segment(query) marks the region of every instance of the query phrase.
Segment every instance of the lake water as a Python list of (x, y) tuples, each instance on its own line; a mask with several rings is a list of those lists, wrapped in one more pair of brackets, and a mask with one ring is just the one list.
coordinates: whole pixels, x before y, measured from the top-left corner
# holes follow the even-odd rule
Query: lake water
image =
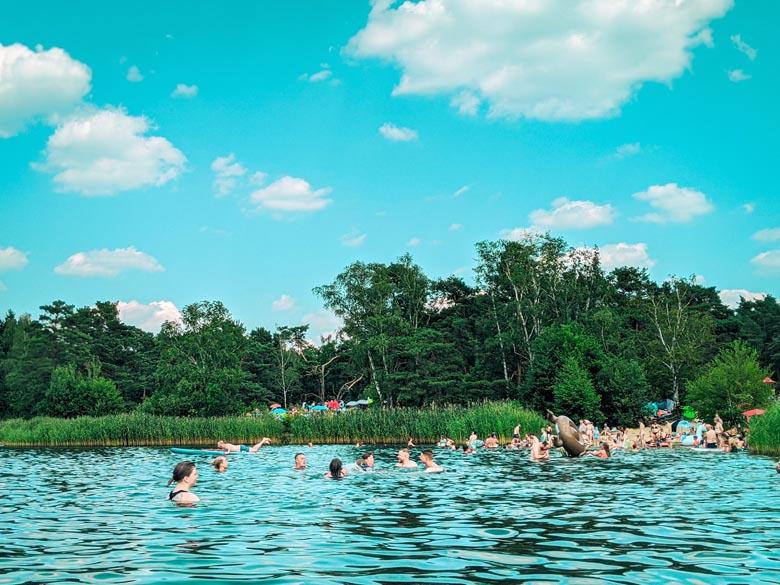
[[(183, 507), (164, 500), (172, 467), (184, 457), (161, 448), (41, 449), (0, 448), (0, 583), (63, 583), (256, 582), (285, 584), (460, 583), (647, 583), (726, 584), (780, 583), (780, 478), (771, 459), (743, 454), (702, 454), (683, 449), (616, 454), (611, 460), (556, 458), (544, 464), (530, 463), (525, 452), (483, 450), (474, 455), (436, 450), (436, 460), (445, 467), (445, 473), (427, 474), (393, 469), (397, 449), (375, 448), (378, 471), (336, 481), (322, 478), (332, 456), (353, 462), (360, 452), (347, 446), (264, 447), (259, 454), (231, 455), (229, 472), (219, 475), (208, 465), (209, 457), (194, 456), (201, 477), (195, 491), (203, 500), (195, 507)], [(294, 453), (304, 450), (311, 468), (301, 473), (291, 469)]]

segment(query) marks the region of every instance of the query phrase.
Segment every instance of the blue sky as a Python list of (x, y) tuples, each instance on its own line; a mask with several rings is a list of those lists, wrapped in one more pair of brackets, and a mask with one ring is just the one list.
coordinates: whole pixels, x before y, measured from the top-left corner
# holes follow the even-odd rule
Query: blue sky
[(742, 295), (780, 294), (780, 182), (775, 171), (779, 128), (776, 106), (778, 38), (773, 29), (780, 6), (771, 0), (539, 1), (432, 0), (416, 2), (246, 2), (232, 2), (38, 3), (5, 5), (0, 30), (0, 307), (39, 316), (38, 306), (59, 298), (80, 307), (102, 300), (119, 301), (123, 320), (153, 330), (192, 301), (221, 300), (246, 327), (310, 324), (313, 338), (338, 326), (310, 289), (331, 282), (351, 261), (390, 262), (407, 251), (431, 278), (456, 274), (472, 282), (476, 241), (521, 237), (529, 230), (549, 231), (576, 247), (600, 247), (606, 268), (625, 264), (648, 268), (653, 279), (694, 275), (732, 304)]

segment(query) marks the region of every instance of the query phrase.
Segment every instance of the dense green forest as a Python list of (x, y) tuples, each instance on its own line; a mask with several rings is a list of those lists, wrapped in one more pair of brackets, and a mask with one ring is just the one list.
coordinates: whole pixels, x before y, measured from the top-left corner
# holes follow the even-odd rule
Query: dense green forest
[(101, 415), (136, 410), (151, 414), (190, 416), (232, 415), (275, 402), (290, 406), (304, 402), (371, 397), (379, 404), (414, 406), (429, 404), (465, 404), (487, 400), (514, 399), (541, 413), (545, 408), (610, 424), (634, 424), (646, 402), (667, 398), (696, 407), (704, 417), (719, 409), (725, 418), (746, 408), (767, 404), (774, 388), (761, 380), (780, 371), (780, 307), (773, 297), (742, 302), (734, 311), (722, 304), (715, 287), (703, 287), (689, 278), (672, 278), (656, 284), (643, 269), (624, 267), (604, 272), (597, 252), (572, 249), (561, 239), (546, 235), (517, 240), (477, 243), (476, 281), (473, 287), (460, 278), (430, 279), (408, 254), (388, 264), (355, 262), (314, 292), (345, 322), (340, 336), (313, 344), (306, 338), (308, 325), (246, 330), (220, 301), (194, 302), (183, 309), (181, 323), (167, 322), (157, 336), (120, 322), (115, 302), (102, 301), (79, 309), (59, 299), (42, 307), (38, 319), (9, 310), (0, 324), (0, 417)]

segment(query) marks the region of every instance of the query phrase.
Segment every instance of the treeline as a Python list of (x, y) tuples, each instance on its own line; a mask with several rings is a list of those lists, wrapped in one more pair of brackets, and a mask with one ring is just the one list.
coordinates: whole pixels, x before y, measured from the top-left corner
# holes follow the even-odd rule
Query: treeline
[[(520, 240), (477, 243), (476, 283), (472, 287), (461, 278), (431, 279), (406, 254), (390, 264), (356, 262), (314, 292), (345, 322), (340, 335), (315, 345), (307, 339), (308, 325), (246, 330), (220, 301), (204, 301), (185, 306), (180, 323), (167, 322), (156, 336), (120, 322), (115, 303), (103, 302), (78, 309), (59, 300), (42, 307), (39, 318), (8, 312), (0, 325), (0, 417), (100, 415), (128, 411), (177, 416), (217, 416), (237, 414), (275, 402), (288, 406), (314, 400), (372, 398), (379, 404), (414, 406), (429, 404), (465, 404), (488, 400), (514, 399), (539, 412), (549, 409), (601, 423), (634, 424), (644, 403), (664, 398), (727, 414), (768, 402), (772, 386), (753, 379), (780, 371), (780, 307), (774, 298), (745, 301), (732, 311), (722, 303), (716, 290), (679, 277), (655, 284), (644, 269), (624, 267), (604, 272), (597, 251), (574, 250), (561, 239), (545, 235)], [(740, 388), (731, 387), (735, 374)]]

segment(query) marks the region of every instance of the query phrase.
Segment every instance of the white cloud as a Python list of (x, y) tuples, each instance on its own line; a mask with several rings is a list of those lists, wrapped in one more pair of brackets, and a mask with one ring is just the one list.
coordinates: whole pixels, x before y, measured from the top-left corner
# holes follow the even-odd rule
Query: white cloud
[(752, 61), (757, 57), (757, 50), (750, 46), (742, 40), (740, 34), (734, 34), (730, 38), (737, 50), (743, 53)]
[(278, 312), (289, 311), (295, 308), (295, 299), (287, 294), (282, 294), (280, 298), (272, 302), (272, 309)]
[(0, 292), (8, 291), (7, 290), (7, 288), (4, 283), (0, 282)]
[(259, 171), (252, 173), (249, 179), (249, 186), (260, 186), (264, 184), (267, 178), (267, 173)]
[(747, 74), (741, 69), (737, 69), (733, 70), (729, 70), (727, 73), (730, 81), (736, 83), (747, 80), (751, 79), (751, 75)]
[(172, 301), (153, 301), (147, 304), (143, 304), (135, 300), (127, 302), (121, 301), (117, 302), (117, 308), (120, 320), (126, 324), (134, 326), (149, 332), (155, 333), (159, 332), (160, 328), (165, 321), (177, 322), (181, 322), (181, 313)]
[(128, 81), (133, 82), (138, 82), (143, 81), (144, 77), (137, 66), (133, 65), (129, 69), (126, 77)]
[(755, 205), (751, 203), (746, 203), (740, 207), (744, 210), (746, 214), (751, 214), (753, 213), (755, 209)]
[(198, 95), (199, 90), (198, 86), (193, 84), (189, 86), (185, 84), (179, 83), (176, 87), (171, 94), (171, 97), (178, 98), (192, 98)]
[(780, 228), (770, 228), (761, 230), (753, 234), (752, 239), (763, 242), (771, 242), (780, 240)]
[(543, 234), (541, 230), (534, 226), (529, 227), (506, 229), (502, 230), (499, 234), (500, 238), (511, 241), (521, 242), (534, 239)]
[(617, 267), (630, 266), (642, 268), (651, 268), (657, 263), (648, 255), (647, 246), (645, 243), (630, 244), (626, 243), (618, 243), (616, 244), (609, 244), (599, 248), (599, 256), (601, 264), (604, 270), (609, 271)]
[(329, 187), (313, 190), (308, 182), (303, 179), (286, 176), (279, 179), (267, 187), (256, 190), (250, 195), (250, 201), (258, 210), (269, 210), (275, 212), (299, 211), (303, 212), (318, 211), (330, 204), (332, 200), (325, 197), (333, 190)]
[(86, 252), (80, 252), (71, 256), (62, 264), (54, 268), (54, 272), (61, 275), (87, 277), (93, 276), (106, 277), (115, 277), (127, 271), (134, 270), (149, 272), (161, 272), (165, 270), (154, 257), (138, 251), (132, 246), (127, 248), (111, 250), (103, 249)]
[(245, 175), (247, 171), (240, 162), (235, 162), (235, 154), (232, 153), (225, 157), (218, 157), (211, 163), (211, 169), (216, 175), (212, 185), (213, 190), (216, 196), (221, 197), (229, 194), (237, 187), (237, 178)]
[(757, 267), (757, 273), (765, 275), (773, 275), (780, 274), (780, 249), (775, 249), (760, 254), (751, 259), (751, 263)]
[(20, 251), (11, 246), (5, 248), (0, 247), (0, 271), (15, 270), (21, 270), (28, 262), (27, 254)]
[(624, 144), (616, 148), (614, 155), (614, 159), (621, 160), (626, 158), (641, 153), (641, 144), (638, 142), (634, 143)]
[(758, 300), (762, 300), (766, 298), (766, 294), (753, 292), (743, 289), (728, 289), (720, 291), (718, 293), (721, 300), (725, 305), (731, 308), (736, 308), (739, 306), (741, 297), (747, 301)]
[(417, 140), (418, 136), (417, 131), (409, 128), (396, 126), (391, 123), (385, 123), (379, 128), (379, 132), (387, 139), (393, 141), (410, 141)]
[(702, 275), (694, 275), (692, 280), (694, 284), (700, 285), (704, 285), (706, 282), (706, 278)]
[(312, 339), (319, 339), (329, 336), (335, 337), (343, 326), (343, 321), (333, 313), (325, 309), (321, 309), (307, 314), (302, 317), (301, 324), (309, 324), (309, 334)]
[(458, 110), (458, 114), (466, 116), (476, 116), (478, 112), (481, 101), (472, 91), (462, 91), (454, 96), (450, 101), (450, 105)]
[(406, 245), (410, 247), (414, 247), (419, 246), (422, 242), (423, 241), (416, 237), (411, 237), (406, 243)]
[(360, 234), (355, 230), (353, 230), (347, 234), (342, 235), (340, 239), (343, 246), (348, 247), (358, 247), (362, 245), (365, 241), (367, 234)]
[(456, 192), (452, 195), (457, 198), (469, 191), (471, 187), (471, 185), (464, 185), (456, 191), (454, 191)]
[(610, 204), (598, 205), (589, 201), (571, 201), (563, 197), (552, 201), (553, 210), (549, 211), (539, 209), (530, 213), (529, 218), (533, 225), (543, 230), (548, 229), (578, 229), (589, 228), (612, 224), (617, 214)]
[(332, 72), (328, 69), (324, 69), (308, 77), (308, 81), (312, 83), (316, 83), (317, 82), (326, 80), (332, 76)]
[(85, 64), (73, 59), (63, 49), (55, 48), (45, 50), (38, 45), (34, 51), (21, 44), (6, 46), (0, 45), (0, 139), (13, 136), (22, 130), (26, 124), (40, 118), (48, 119), (52, 116), (68, 113), (81, 103), (81, 99), (90, 91), (91, 71)]
[(708, 22), (725, 15), (733, 0), (615, 2), (584, 0), (535, 0), (509, 2), (501, 0), (427, 0), (399, 2), (374, 1), (366, 26), (351, 39), (345, 52), (356, 58), (376, 58), (395, 63), (403, 72), (393, 95), (453, 95), (452, 105), (464, 114), (477, 111), (474, 100), (488, 102), (488, 116), (537, 118), (547, 120), (579, 120), (613, 115), (646, 82), (669, 83), (690, 68), (693, 48), (713, 42)]
[(457, 231), (463, 228), (463, 226), (462, 224), (454, 223), (452, 224), (451, 224), (448, 230), (449, 231)]
[(153, 186), (160, 186), (178, 177), (184, 169), (186, 157), (166, 139), (158, 136), (145, 136), (151, 128), (150, 122), (144, 117), (131, 117), (122, 109), (107, 108), (102, 110), (86, 111), (72, 117), (59, 126), (47, 142), (46, 163), (33, 165), (36, 169), (55, 173), (54, 182), (59, 192), (77, 192), (83, 195), (112, 195), (118, 192)]
[(691, 189), (679, 186), (675, 183), (651, 186), (646, 191), (634, 194), (633, 197), (639, 200), (648, 201), (652, 207), (658, 211), (634, 219), (638, 221), (643, 221), (655, 223), (687, 223), (697, 216), (712, 212), (714, 207), (704, 193)]

